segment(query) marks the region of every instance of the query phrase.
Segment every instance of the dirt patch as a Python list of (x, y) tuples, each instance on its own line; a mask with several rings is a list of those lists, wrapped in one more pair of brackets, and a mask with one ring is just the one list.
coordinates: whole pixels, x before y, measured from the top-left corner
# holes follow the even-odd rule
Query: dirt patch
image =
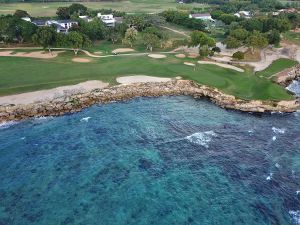
[(150, 76), (142, 75), (137, 75), (133, 76), (129, 76), (119, 77), (116, 79), (118, 83), (123, 84), (141, 83), (152, 82), (166, 82), (171, 80), (171, 78), (163, 78)]
[(31, 92), (20, 94), (1, 97), (0, 98), (0, 105), (11, 104), (29, 104), (31, 103), (47, 101), (66, 96), (78, 93), (83, 93), (91, 91), (98, 88), (104, 88), (108, 86), (109, 84), (101, 81), (95, 80), (91, 81), (88, 81), (84, 82), (74, 85), (64, 86), (52, 89), (39, 91)]
[(180, 58), (185, 58), (187, 56), (184, 54), (176, 54), (175, 57)]
[(207, 64), (216, 65), (221, 67), (230, 69), (240, 72), (244, 72), (244, 70), (238, 67), (232, 65), (220, 63), (209, 61), (198, 61), (199, 64)]
[(194, 63), (184, 62), (184, 65), (192, 66), (196, 66), (195, 65)]
[(192, 59), (199, 57), (199, 54), (195, 53), (189, 53), (188, 56), (188, 58), (194, 58)]
[(104, 53), (100, 51), (96, 51), (95, 53), (94, 51), (94, 54), (98, 54), (99, 55)]
[(131, 48), (120, 48), (113, 50), (112, 53), (121, 53), (130, 52), (134, 52), (135, 50)]
[(166, 55), (158, 54), (149, 54), (148, 57), (158, 59), (166, 58), (167, 56)]
[(73, 62), (86, 63), (91, 62), (91, 60), (86, 58), (73, 58), (72, 60)]
[(0, 51), (0, 56), (5, 56), (22, 57), (34, 58), (45, 59), (49, 59), (57, 57), (59, 53), (63, 52), (65, 51), (54, 51), (50, 52), (40, 51), (26, 52), (22, 52), (4, 51)]

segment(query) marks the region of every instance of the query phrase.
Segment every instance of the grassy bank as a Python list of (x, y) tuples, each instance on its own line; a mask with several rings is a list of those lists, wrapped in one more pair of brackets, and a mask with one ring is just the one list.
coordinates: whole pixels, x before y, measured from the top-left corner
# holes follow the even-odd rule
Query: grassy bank
[(290, 68), (298, 64), (299, 63), (293, 60), (287, 59), (281, 58), (283, 59), (279, 59), (273, 62), (269, 67), (264, 70), (257, 73), (258, 76), (263, 77), (269, 78), (270, 77), (275, 74), (284, 70), (285, 69)]
[(212, 65), (197, 65), (195, 72), (192, 66), (183, 65), (183, 62), (187, 61), (196, 63), (196, 60), (180, 59), (176, 58), (172, 55), (168, 55), (167, 59), (152, 59), (146, 56), (136, 56), (122, 57), (122, 56), (106, 58), (95, 58), (89, 63), (75, 63), (71, 61), (74, 56), (69, 52), (61, 54), (58, 58), (44, 60), (38, 59), (11, 57), (0, 57), (0, 95), (6, 95), (32, 91), (52, 88), (65, 85), (74, 84), (88, 80), (100, 80), (115, 84), (117, 76), (132, 75), (146, 75), (162, 77), (173, 77), (180, 76), (184, 78), (193, 80), (199, 83), (215, 87), (229, 94), (232, 94), (238, 97), (246, 99), (272, 99), (277, 100), (293, 98), (281, 87), (264, 78), (260, 78), (248, 72), (242, 73)]

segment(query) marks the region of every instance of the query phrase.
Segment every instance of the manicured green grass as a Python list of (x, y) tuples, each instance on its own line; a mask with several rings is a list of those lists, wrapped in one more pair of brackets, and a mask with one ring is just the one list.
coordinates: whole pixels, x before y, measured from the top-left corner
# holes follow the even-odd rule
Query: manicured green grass
[[(118, 1), (114, 2), (110, 1), (92, 2), (80, 2), (85, 5), (89, 8), (94, 10), (103, 8), (108, 9), (112, 9), (127, 12), (143, 13), (147, 13), (160, 12), (169, 9), (175, 9), (180, 5), (173, 0), (133, 0), (129, 1), (124, 1), (120, 2)], [(13, 13), (16, 9), (20, 9), (28, 11), (32, 16), (55, 16), (56, 11), (58, 7), (69, 6), (72, 2), (47, 2), (45, 3), (8, 3), (10, 4), (4, 3), (0, 4), (0, 14), (6, 14)], [(191, 7), (209, 7), (209, 6), (201, 4), (194, 3), (188, 5)]]
[[(212, 65), (197, 65), (194, 72), (193, 67), (184, 65), (184, 61), (196, 62), (195, 60), (179, 59), (171, 55), (164, 59), (152, 59), (146, 56), (133, 56), (127, 57), (121, 56), (105, 58), (93, 58), (91, 63), (75, 63), (71, 61), (74, 56), (69, 52), (63, 54), (56, 58), (47, 60), (43, 59), (38, 59), (11, 57), (0, 57), (0, 95), (6, 95), (52, 88), (64, 85), (74, 84), (88, 80), (100, 80), (115, 84), (117, 76), (134, 75), (146, 75), (162, 77), (173, 77), (180, 76), (186, 79), (190, 79), (198, 82), (198, 83), (216, 87), (226, 93), (231, 94), (244, 99), (270, 99), (279, 100), (292, 98), (285, 89), (273, 83), (267, 79), (257, 77), (249, 73), (242, 73)], [(80, 57), (86, 57), (84, 54)]]
[(293, 60), (287, 59), (281, 58), (283, 59), (279, 59), (273, 62), (269, 67), (264, 70), (257, 73), (257, 76), (261, 77), (265, 77), (268, 78), (275, 74), (284, 70), (285, 69), (290, 68), (298, 64), (299, 63)]

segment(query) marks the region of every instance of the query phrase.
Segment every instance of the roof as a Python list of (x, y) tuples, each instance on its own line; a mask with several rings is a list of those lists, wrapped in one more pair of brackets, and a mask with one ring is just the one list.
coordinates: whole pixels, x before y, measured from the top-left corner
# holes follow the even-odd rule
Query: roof
[(208, 13), (202, 13), (204, 14), (199, 13), (197, 14), (191, 14), (191, 17), (209, 17), (212, 16)]
[(57, 23), (77, 23), (77, 21), (73, 20), (56, 20)]
[(35, 25), (40, 26), (45, 25), (47, 20), (33, 20), (32, 23), (37, 24)]

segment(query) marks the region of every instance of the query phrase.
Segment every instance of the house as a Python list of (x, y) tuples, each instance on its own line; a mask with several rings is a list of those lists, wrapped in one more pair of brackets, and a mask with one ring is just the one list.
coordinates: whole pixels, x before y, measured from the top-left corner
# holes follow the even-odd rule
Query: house
[(277, 11), (280, 13), (294, 13), (298, 12), (297, 9), (293, 8), (289, 8), (287, 9), (283, 9)]
[(78, 22), (73, 20), (36, 20), (32, 21), (32, 23), (39, 27), (48, 26), (54, 26), (56, 29), (57, 33), (67, 33), (70, 28), (75, 25), (78, 25)]
[(93, 21), (93, 18), (90, 17), (86, 15), (82, 16), (79, 16), (79, 18), (87, 22), (89, 22)]
[(199, 13), (197, 14), (190, 14), (189, 17), (190, 18), (200, 19), (206, 21), (210, 21), (214, 22), (216, 20), (212, 19), (211, 15), (207, 13), (203, 14), (199, 14)]
[(28, 22), (31, 22), (31, 18), (29, 17), (22, 17), (21, 19)]
[(112, 14), (102, 15), (100, 12), (99, 14), (98, 12), (97, 17), (101, 19), (104, 24), (108, 27), (114, 27), (116, 22), (116, 21), (113, 15)]
[(243, 18), (250, 19), (252, 17), (252, 13), (249, 11), (239, 11), (239, 12), (234, 14), (235, 16), (239, 18)]

